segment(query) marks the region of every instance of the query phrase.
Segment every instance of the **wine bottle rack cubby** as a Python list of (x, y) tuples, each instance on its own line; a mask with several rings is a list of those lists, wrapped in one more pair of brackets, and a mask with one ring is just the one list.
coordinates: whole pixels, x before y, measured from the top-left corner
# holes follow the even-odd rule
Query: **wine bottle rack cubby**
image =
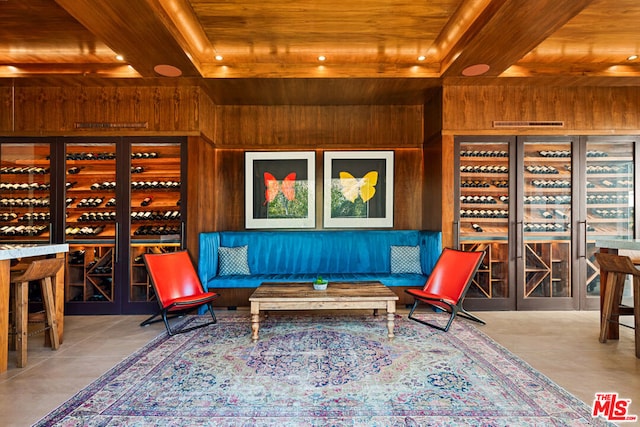
[(5, 242), (26, 241), (48, 241), (50, 236), (51, 207), (50, 196), (51, 189), (50, 168), (50, 153), (49, 144), (35, 142), (29, 142), (0, 145), (1, 162), (0, 171), (0, 206), (2, 210), (0, 217), (0, 240)]
[(166, 245), (155, 245), (151, 246), (141, 245), (134, 245), (131, 254), (131, 280), (130, 293), (129, 297), (131, 301), (152, 301), (156, 299), (146, 269), (142, 256), (145, 253), (157, 254), (178, 251), (180, 248), (178, 244), (168, 244)]
[(65, 300), (69, 302), (114, 302), (114, 295), (113, 259), (114, 251), (113, 245), (70, 245), (67, 268)]
[(462, 144), (460, 154), (460, 235), (463, 240), (467, 238), (475, 239), (480, 237), (485, 238), (505, 238), (507, 230), (508, 210), (509, 163), (508, 150), (504, 149), (505, 144), (482, 144), (482, 148), (475, 144)]

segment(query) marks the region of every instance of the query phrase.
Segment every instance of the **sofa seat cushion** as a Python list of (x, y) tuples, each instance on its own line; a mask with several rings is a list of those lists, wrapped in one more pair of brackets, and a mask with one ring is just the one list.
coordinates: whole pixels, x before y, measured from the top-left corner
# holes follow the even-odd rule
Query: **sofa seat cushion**
[[(318, 275), (314, 274), (304, 274), (261, 274), (217, 276), (215, 280), (211, 280), (206, 285), (209, 289), (236, 288), (257, 288), (261, 283), (268, 282), (308, 282), (310, 283), (316, 279)], [(425, 284), (426, 276), (421, 274), (401, 274), (379, 273), (328, 273), (326, 274), (319, 274), (324, 279), (330, 281), (329, 286), (332, 281), (379, 281), (389, 287), (400, 286), (421, 287)]]

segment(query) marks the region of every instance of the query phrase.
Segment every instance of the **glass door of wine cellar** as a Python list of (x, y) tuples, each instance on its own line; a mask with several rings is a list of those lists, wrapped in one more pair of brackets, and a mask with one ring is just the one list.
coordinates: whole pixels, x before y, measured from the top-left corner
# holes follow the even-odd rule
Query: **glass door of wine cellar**
[(74, 140), (65, 144), (65, 211), (64, 220), (65, 240), (69, 245), (69, 250), (65, 296), (65, 311), (70, 314), (119, 314), (117, 278), (120, 229), (117, 210), (118, 205), (116, 195), (119, 188), (117, 172), (117, 140), (112, 139), (101, 141), (94, 138)]
[(578, 290), (572, 273), (574, 266), (574, 247), (572, 243), (574, 218), (572, 208), (574, 201), (574, 163), (573, 148), (575, 141), (571, 138), (545, 138), (523, 137), (521, 145), (522, 149), (518, 157), (519, 197), (520, 202), (516, 214), (516, 232), (515, 236), (517, 275), (517, 308), (522, 309), (577, 309), (579, 305)]
[(145, 138), (144, 140), (136, 139), (126, 145), (130, 162), (129, 214), (129, 220), (127, 237), (128, 241), (129, 285), (126, 297), (123, 301), (123, 312), (130, 314), (139, 313), (149, 313), (157, 310), (157, 303), (142, 257), (146, 253), (162, 253), (182, 250), (185, 239), (185, 228), (183, 210), (184, 202), (182, 181), (186, 146), (180, 138)]
[(456, 159), (459, 172), (457, 179), (458, 197), (456, 201), (458, 217), (453, 229), (461, 250), (485, 251), (485, 256), (482, 265), (474, 278), (466, 296), (465, 305), (467, 309), (515, 309), (514, 272), (511, 261), (510, 231), (513, 227), (511, 211), (513, 203), (511, 195), (513, 191), (510, 178), (513, 166), (515, 138), (483, 138), (461, 137), (456, 140), (457, 154)]
[[(583, 172), (586, 191), (586, 203), (579, 224), (579, 235), (586, 240), (586, 246), (581, 247), (579, 257), (585, 264), (580, 268), (584, 275), (580, 281), (585, 287), (581, 306), (592, 309), (599, 309), (600, 297), (600, 283), (599, 268), (595, 260), (596, 241), (604, 239), (633, 239), (635, 235), (635, 187), (634, 154), (637, 143), (635, 139), (620, 137), (586, 137), (581, 147), (586, 160)], [(628, 282), (624, 291), (624, 297), (631, 297), (631, 286)]]
[(95, 138), (83, 138), (66, 139), (65, 169), (66, 189), (65, 236), (70, 246), (66, 294), (66, 309), (69, 314), (150, 314), (158, 309), (142, 258), (143, 253), (159, 253), (178, 250), (183, 247), (184, 237), (182, 193), (183, 160), (186, 147), (182, 138), (158, 138), (154, 137), (126, 138), (116, 137), (102, 140)]

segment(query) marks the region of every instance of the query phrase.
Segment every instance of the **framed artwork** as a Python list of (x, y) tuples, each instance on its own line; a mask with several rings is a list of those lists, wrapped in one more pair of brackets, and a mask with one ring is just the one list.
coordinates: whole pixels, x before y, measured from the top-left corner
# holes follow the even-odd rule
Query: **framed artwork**
[(394, 151), (338, 151), (324, 153), (324, 195), (323, 214), (325, 228), (337, 227), (360, 228), (393, 227), (393, 201)]
[(315, 228), (315, 152), (245, 152), (245, 225), (246, 229), (257, 228)]

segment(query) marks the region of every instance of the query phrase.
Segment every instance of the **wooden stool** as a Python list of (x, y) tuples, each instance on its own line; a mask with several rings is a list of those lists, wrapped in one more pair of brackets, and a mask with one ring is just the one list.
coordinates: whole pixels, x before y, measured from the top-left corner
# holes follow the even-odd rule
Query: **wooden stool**
[(52, 279), (63, 266), (64, 258), (50, 258), (31, 262), (25, 271), (11, 277), (11, 283), (15, 285), (14, 299), (13, 300), (16, 335), (17, 365), (20, 368), (25, 367), (27, 363), (28, 310), (28, 287), (30, 281), (38, 281), (41, 283), (46, 324), (45, 330), (49, 329), (49, 334), (52, 350), (58, 350), (59, 342), (55, 302), (53, 291)]
[(614, 254), (602, 253), (596, 253), (595, 256), (601, 270), (607, 271), (607, 280), (601, 316), (601, 324), (599, 342), (606, 343), (609, 330), (609, 326), (611, 322), (617, 322), (619, 315), (619, 307), (621, 303), (623, 290), (625, 281), (628, 274), (632, 275), (633, 280), (635, 339), (636, 357), (640, 359), (640, 272), (629, 257)]

